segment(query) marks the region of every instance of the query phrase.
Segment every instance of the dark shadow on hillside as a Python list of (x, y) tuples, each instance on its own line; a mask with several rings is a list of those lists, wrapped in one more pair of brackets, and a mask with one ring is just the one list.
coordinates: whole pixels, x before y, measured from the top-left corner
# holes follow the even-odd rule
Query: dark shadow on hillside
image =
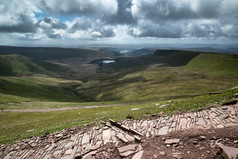
[(158, 50), (151, 56), (156, 57), (163, 59), (163, 62), (166, 64), (173, 66), (183, 66), (187, 64), (194, 58), (200, 54), (200, 52), (189, 51), (181, 50)]
[(87, 49), (73, 48), (68, 48), (40, 47), (16, 47), (4, 46), (0, 46), (0, 55), (17, 54), (32, 58), (33, 59), (41, 60), (60, 59), (68, 58), (81, 57), (96, 56), (100, 57), (105, 56), (110, 56), (114, 57), (115, 56), (119, 56), (119, 54), (115, 52), (110, 51), (94, 50)]

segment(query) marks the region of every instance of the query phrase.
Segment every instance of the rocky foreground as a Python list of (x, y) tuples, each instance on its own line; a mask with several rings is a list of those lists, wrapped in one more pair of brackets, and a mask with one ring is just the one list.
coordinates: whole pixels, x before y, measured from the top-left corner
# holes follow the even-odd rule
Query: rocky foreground
[(175, 158), (179, 159), (184, 158), (237, 158), (238, 150), (238, 106), (237, 102), (232, 102), (228, 104), (210, 107), (194, 112), (190, 112), (182, 114), (176, 114), (172, 116), (168, 116), (164, 114), (154, 114), (152, 118), (148, 119), (134, 120), (124, 120), (118, 123), (112, 120), (106, 122), (96, 123), (83, 129), (72, 128), (51, 134), (46, 134), (39, 137), (35, 137), (9, 145), (2, 145), (0, 148), (0, 158), (9, 159), (24, 158), (32, 158), (37, 159), (46, 158), (59, 158), (66, 159), (81, 158), (85, 159), (98, 158), (130, 158), (134, 159), (147, 158)]

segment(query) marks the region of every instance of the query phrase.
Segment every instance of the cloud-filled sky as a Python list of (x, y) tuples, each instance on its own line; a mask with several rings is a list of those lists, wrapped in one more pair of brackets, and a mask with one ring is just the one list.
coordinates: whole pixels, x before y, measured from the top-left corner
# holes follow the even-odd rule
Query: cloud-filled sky
[(111, 43), (115, 44), (120, 43), (162, 43), (191, 42), (195, 43), (208, 42), (214, 42), (225, 43), (230, 42), (237, 43), (238, 39), (238, 0), (0, 0), (0, 45), (65, 45), (69, 45), (93, 43)]

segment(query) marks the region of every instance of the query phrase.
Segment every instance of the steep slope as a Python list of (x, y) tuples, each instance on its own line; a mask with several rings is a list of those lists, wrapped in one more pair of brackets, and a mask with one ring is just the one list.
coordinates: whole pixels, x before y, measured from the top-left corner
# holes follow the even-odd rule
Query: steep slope
[(231, 75), (238, 76), (238, 55), (230, 55), (212, 54), (199, 54), (196, 58), (192, 59), (184, 68), (188, 70), (192, 70), (200, 72), (205, 74), (216, 75)]
[(0, 75), (18, 75), (16, 76), (23, 75), (27, 75), (35, 73), (39, 73), (46, 74), (47, 72), (47, 70), (41, 66), (34, 62), (29, 58), (20, 55), (12, 54), (10, 55), (0, 55)]
[(238, 85), (237, 77), (238, 73), (237, 69), (238, 57), (237, 55), (233, 55), (215, 54), (189, 51), (171, 50), (158, 50), (153, 55), (145, 57), (129, 58), (120, 58), (117, 62), (103, 66), (101, 70), (101, 74), (93, 80), (90, 80), (77, 88), (78, 93), (100, 101), (109, 100), (121, 100), (130, 101), (173, 98), (191, 96), (203, 94), (210, 92), (215, 92), (230, 88)]
[(21, 55), (12, 54), (8, 55), (0, 55), (0, 103), (14, 102), (27, 101), (37, 100), (60, 101), (77, 101), (81, 100), (73, 95), (74, 89), (73, 90), (74, 85), (78, 85), (81, 81), (75, 81), (56, 78), (56, 74), (51, 70), (66, 71), (62, 69), (64, 68), (60, 68), (56, 65), (44, 62), (31, 59)]

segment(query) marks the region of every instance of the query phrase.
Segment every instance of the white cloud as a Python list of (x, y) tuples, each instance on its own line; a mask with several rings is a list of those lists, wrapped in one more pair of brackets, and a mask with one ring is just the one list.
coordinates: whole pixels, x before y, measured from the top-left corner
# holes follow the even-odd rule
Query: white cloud
[(1, 1), (0, 2), (0, 32), (34, 32), (34, 24), (35, 24), (37, 20), (35, 17), (35, 13), (40, 12), (42, 11), (36, 7), (37, 1), (35, 2), (34, 3), (29, 0), (20, 0), (22, 1), (16, 0), (3, 0)]
[[(10, 39), (31, 40), (46, 42), (51, 41), (69, 40), (87, 40), (92, 41), (100, 39), (105, 41), (109, 39), (114, 42), (126, 40), (130, 42), (134, 40), (144, 40), (166, 38), (170, 39), (197, 38), (217, 38), (238, 39), (238, 0), (148, 0), (70, 0), (72, 1), (62, 0), (0, 0), (0, 41), (4, 41), (1, 38)], [(36, 13), (41, 13), (40, 16)]]
[(115, 0), (69, 0), (71, 1), (63, 0), (43, 0), (44, 7), (45, 7), (47, 11), (53, 14), (64, 15), (74, 15), (74, 14), (78, 15), (89, 16), (100, 17), (109, 16), (117, 13), (118, 5), (117, 1)]

